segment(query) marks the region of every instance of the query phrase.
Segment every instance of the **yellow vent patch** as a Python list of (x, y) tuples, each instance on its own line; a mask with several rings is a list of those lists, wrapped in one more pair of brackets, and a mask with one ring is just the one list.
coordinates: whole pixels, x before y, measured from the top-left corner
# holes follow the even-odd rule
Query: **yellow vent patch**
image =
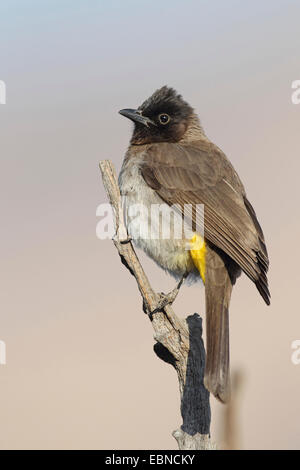
[(191, 248), (190, 251), (192, 259), (195, 265), (198, 270), (203, 281), (204, 284), (205, 282), (205, 267), (206, 263), (205, 259), (206, 253), (206, 247), (204, 239), (199, 235), (195, 234), (190, 241)]

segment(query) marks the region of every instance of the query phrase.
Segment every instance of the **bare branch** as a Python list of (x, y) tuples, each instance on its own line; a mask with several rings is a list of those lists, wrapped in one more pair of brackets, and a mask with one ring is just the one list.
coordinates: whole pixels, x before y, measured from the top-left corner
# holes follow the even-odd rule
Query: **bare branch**
[(181, 411), (183, 422), (181, 428), (173, 433), (180, 449), (210, 449), (215, 448), (212, 444), (209, 437), (210, 427), (210, 415), (209, 392), (205, 389), (203, 381), (205, 362), (205, 351), (202, 338), (202, 318), (196, 314), (189, 316), (184, 320), (177, 317), (171, 306), (175, 299), (180, 287), (180, 283), (169, 295), (158, 294), (154, 292), (136, 254), (128, 235), (124, 221), (120, 193), (114, 167), (109, 160), (100, 161), (100, 168), (104, 185), (110, 202), (114, 209), (116, 234), (113, 240), (123, 263), (135, 278), (143, 301), (143, 308), (151, 321), (154, 331), (154, 338), (157, 342), (153, 349), (158, 357), (174, 366), (178, 375), (179, 386), (181, 398)]

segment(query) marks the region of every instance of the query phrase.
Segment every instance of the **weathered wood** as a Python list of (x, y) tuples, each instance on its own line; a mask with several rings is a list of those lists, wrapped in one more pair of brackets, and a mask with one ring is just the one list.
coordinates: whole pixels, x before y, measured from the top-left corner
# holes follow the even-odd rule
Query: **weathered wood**
[(104, 185), (110, 202), (114, 210), (116, 235), (113, 240), (123, 263), (135, 278), (143, 301), (143, 308), (151, 321), (154, 331), (154, 338), (156, 342), (154, 350), (158, 357), (172, 365), (176, 370), (178, 377), (181, 400), (181, 411), (183, 423), (180, 429), (174, 431), (173, 435), (178, 443), (179, 449), (210, 449), (215, 448), (210, 439), (210, 414), (209, 393), (205, 388), (203, 382), (205, 362), (205, 351), (202, 338), (202, 318), (196, 314), (189, 316), (184, 320), (177, 317), (171, 306), (179, 290), (181, 283), (167, 296), (163, 296), (154, 292), (137, 256), (126, 230), (121, 203), (121, 198), (114, 167), (109, 160), (100, 161), (100, 168)]

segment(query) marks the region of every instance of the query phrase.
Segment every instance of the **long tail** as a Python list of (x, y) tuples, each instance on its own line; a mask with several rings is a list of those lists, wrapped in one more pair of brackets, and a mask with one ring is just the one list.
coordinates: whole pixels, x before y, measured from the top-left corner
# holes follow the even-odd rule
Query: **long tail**
[(232, 289), (234, 282), (240, 271), (237, 265), (233, 265), (226, 259), (226, 255), (220, 253), (215, 249), (207, 246), (206, 259), (205, 291), (206, 301), (206, 363), (204, 383), (207, 389), (218, 399), (224, 403), (228, 402), (230, 398), (229, 335), (229, 306)]

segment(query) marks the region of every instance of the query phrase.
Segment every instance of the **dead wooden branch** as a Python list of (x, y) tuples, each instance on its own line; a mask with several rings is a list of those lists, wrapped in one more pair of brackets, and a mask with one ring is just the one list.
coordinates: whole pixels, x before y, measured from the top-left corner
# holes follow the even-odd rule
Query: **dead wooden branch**
[(121, 204), (121, 198), (114, 167), (109, 160), (100, 161), (100, 168), (104, 185), (110, 202), (114, 210), (116, 234), (113, 240), (123, 263), (135, 278), (143, 301), (143, 308), (151, 321), (154, 330), (156, 343), (153, 349), (159, 358), (173, 365), (177, 373), (181, 398), (181, 411), (183, 423), (179, 429), (172, 433), (178, 443), (179, 449), (211, 449), (215, 448), (210, 439), (210, 414), (209, 393), (205, 388), (203, 382), (205, 362), (205, 351), (202, 338), (202, 318), (197, 314), (192, 315), (183, 320), (176, 316), (171, 306), (179, 290), (180, 284), (168, 296), (163, 296), (154, 292), (134, 250), (125, 226)]

